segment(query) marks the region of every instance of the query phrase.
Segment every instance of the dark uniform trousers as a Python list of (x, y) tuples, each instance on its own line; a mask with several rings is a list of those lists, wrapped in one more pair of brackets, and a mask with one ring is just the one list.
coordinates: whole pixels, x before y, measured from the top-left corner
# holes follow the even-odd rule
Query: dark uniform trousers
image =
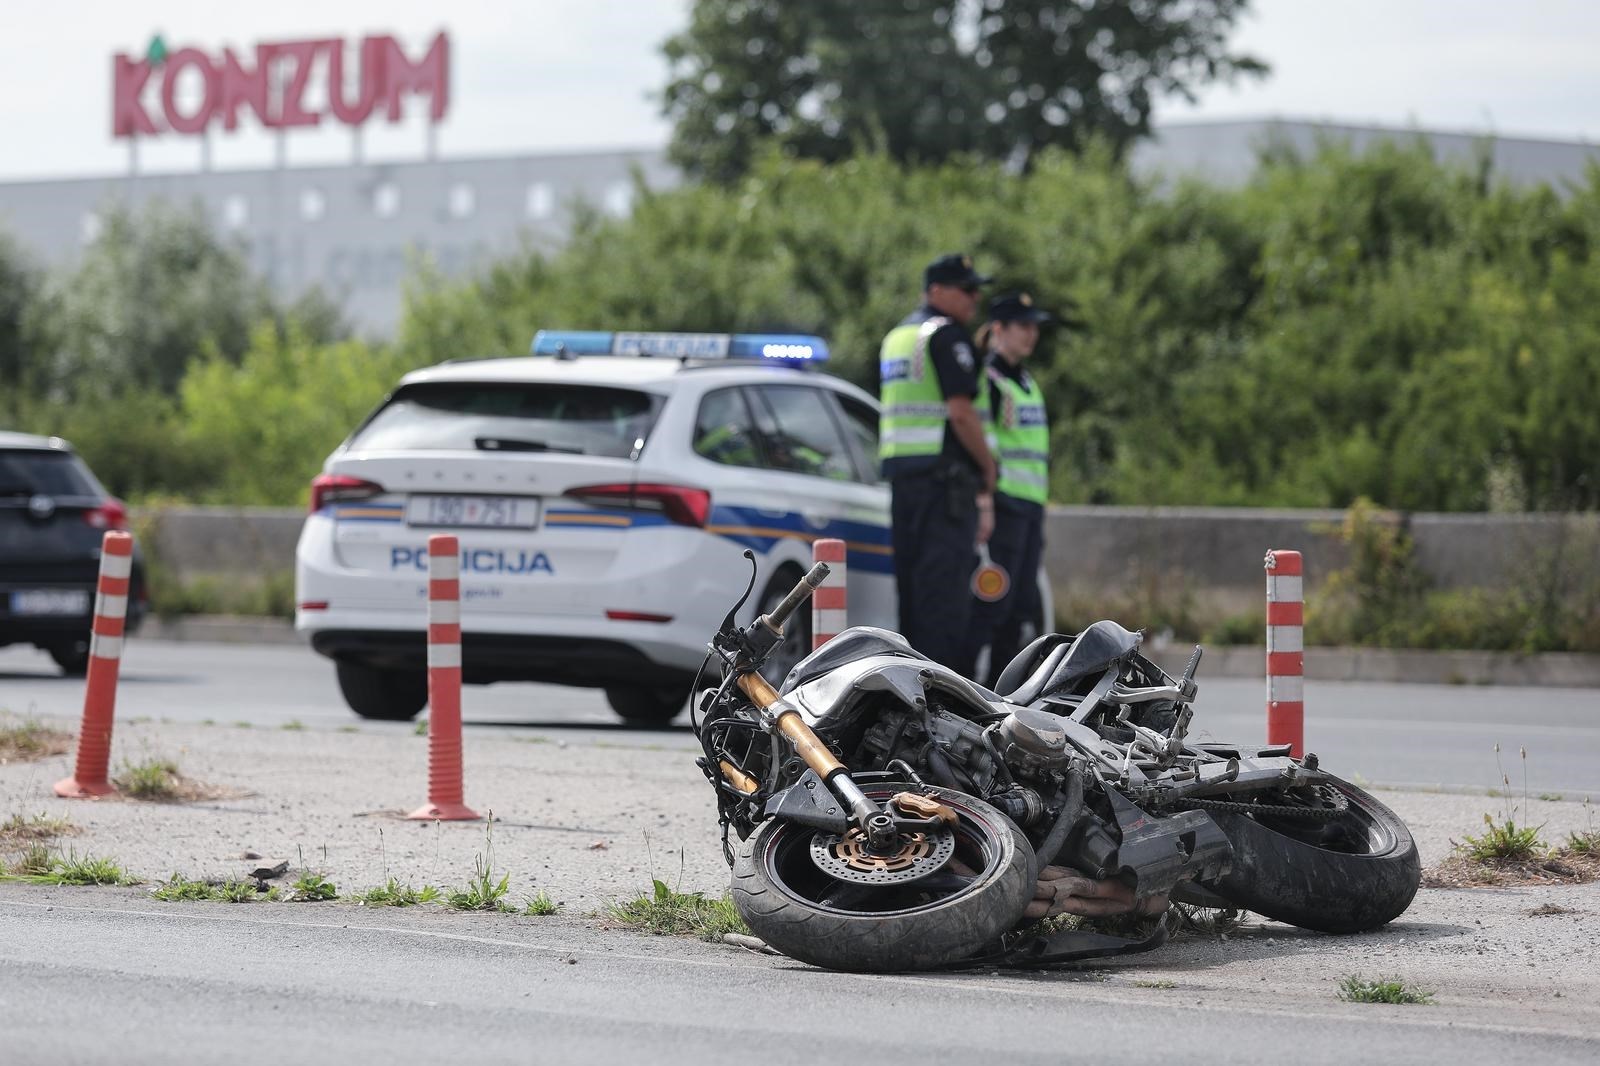
[(977, 527), (977, 474), (958, 469), (944, 469), (892, 477), (891, 520), (900, 632), (916, 650), (966, 676), (971, 676), (974, 650), (968, 642), (973, 600), (969, 583), (976, 561), (974, 546)]
[(1037, 577), (1043, 545), (1043, 509), (996, 495), (995, 527), (988, 543), (991, 561), (1006, 569), (1011, 580), (1006, 596), (992, 604), (974, 600), (968, 652), (974, 659), (985, 642), (991, 647), (986, 677), (977, 680), (991, 686), (1004, 668), (1021, 650), (1023, 624), (1053, 626), (1053, 620), (1040, 620), (1042, 605), (1037, 583)]

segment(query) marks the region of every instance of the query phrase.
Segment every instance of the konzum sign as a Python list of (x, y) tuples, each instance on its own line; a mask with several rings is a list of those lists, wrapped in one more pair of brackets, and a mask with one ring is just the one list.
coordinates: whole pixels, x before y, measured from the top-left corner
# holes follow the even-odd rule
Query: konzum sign
[[(364, 125), (380, 108), (389, 124), (402, 121), (402, 97), (410, 93), (430, 99), (429, 120), (440, 121), (448, 109), (450, 46), (447, 33), (438, 33), (420, 60), (412, 61), (392, 35), (367, 36), (357, 44), (338, 38), (259, 44), (244, 59), (226, 46), (218, 57), (188, 46), (166, 54), (157, 42), (146, 57), (136, 58), (120, 53), (114, 56), (113, 97), (113, 134), (117, 139), (166, 133), (199, 134), (218, 121), (225, 130), (237, 129), (241, 110), (252, 112), (263, 126), (276, 129), (319, 126), (325, 118), (350, 126)], [(199, 87), (198, 95), (191, 89), (180, 92), (180, 79)], [(345, 74), (350, 61), (360, 66), (354, 79)]]

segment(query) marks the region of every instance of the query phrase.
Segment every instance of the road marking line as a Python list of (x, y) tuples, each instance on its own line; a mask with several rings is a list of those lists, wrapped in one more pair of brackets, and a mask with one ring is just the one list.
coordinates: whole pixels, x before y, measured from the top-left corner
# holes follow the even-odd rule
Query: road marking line
[[(763, 958), (780, 958), (791, 975), (819, 978), (834, 982), (861, 982), (878, 991), (887, 983), (919, 989), (934, 981), (954, 987), (986, 991), (1011, 1000), (1024, 997), (1061, 1004), (1064, 990), (1071, 989), (1073, 1003), (1102, 1003), (1135, 1007), (1150, 1007), (1150, 998), (1134, 995), (1115, 995), (1092, 991), (1080, 982), (1063, 982), (1048, 989), (1033, 989), (1020, 984), (1019, 978), (1046, 979), (1050, 971), (1016, 971), (1014, 976), (999, 980), (974, 980), (955, 973), (932, 973), (921, 975), (883, 975), (843, 973), (822, 970), (779, 956), (761, 956), (748, 952), (740, 962), (550, 947), (515, 940), (378, 925), (319, 923), (257, 919), (231, 915), (202, 915), (0, 899), (0, 905), (36, 909), (318, 930), (362, 930), (523, 949), (559, 957), (570, 956), (661, 964), (681, 963), (704, 968), (743, 970)], [(1214, 1003), (1194, 1005), (1163, 1003), (1161, 1009), (1194, 1012), (1228, 1011), (1232, 1014), (1320, 1021), (1374, 1022), (1372, 1010), (1359, 1007), (1315, 1013), (1295, 1009)], [(1592, 1036), (1530, 1025), (1526, 1027), (1444, 1018), (1439, 1021), (1412, 1017), (1383, 1019), (1387, 1024), (1422, 1029), (1455, 1029), (1511, 1035), (1551, 1036), (1593, 1042)], [(1189, 990), (1223, 996), (1237, 995), (1240, 990), (1216, 985), (1194, 985)]]

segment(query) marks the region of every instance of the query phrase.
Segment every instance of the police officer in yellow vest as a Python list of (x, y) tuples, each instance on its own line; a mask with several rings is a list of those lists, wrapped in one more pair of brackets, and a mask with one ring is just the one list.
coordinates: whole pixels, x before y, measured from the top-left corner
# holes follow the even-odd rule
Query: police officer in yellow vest
[(977, 679), (989, 685), (1020, 650), (1023, 624), (1038, 621), (1041, 605), (1036, 579), (1043, 546), (1043, 523), (1048, 494), (1049, 432), (1042, 390), (1022, 365), (1037, 345), (1041, 325), (1053, 317), (1035, 306), (1028, 293), (1001, 295), (989, 303), (989, 320), (978, 332), (978, 342), (985, 351), (984, 380), (978, 403), (990, 446), (999, 461), (994, 530), (987, 544), (991, 560), (1007, 570), (1012, 582), (1003, 598), (990, 604), (980, 600), (974, 606), (971, 644), (974, 656), (985, 643), (990, 647), (986, 677)]
[(993, 520), (993, 493), (997, 471), (974, 402), (979, 393), (979, 366), (967, 326), (977, 309), (981, 287), (992, 280), (977, 273), (968, 255), (950, 254), (933, 261), (924, 272), (924, 304), (885, 336), (880, 353), (880, 461), (892, 492), (892, 537), (901, 633), (922, 654), (969, 676), (973, 665), (969, 631), (973, 599), (968, 583), (975, 564), (974, 545), (988, 537)]

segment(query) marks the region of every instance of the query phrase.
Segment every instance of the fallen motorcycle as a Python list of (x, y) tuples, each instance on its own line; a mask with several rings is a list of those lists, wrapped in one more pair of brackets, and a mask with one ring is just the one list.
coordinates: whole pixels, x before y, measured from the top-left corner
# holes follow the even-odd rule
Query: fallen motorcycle
[(1165, 939), (1165, 925), (1134, 939), (1082, 931), (1017, 936), (1052, 875), (1072, 884), (1108, 887), (1135, 913), (1163, 913), (1168, 900), (1245, 909), (1304, 928), (1340, 934), (1380, 927), (1406, 910), (1418, 887), (1421, 866), (1411, 834), (1397, 816), (1366, 792), (1320, 769), (1315, 755), (1293, 758), (1288, 749), (1190, 741), (1200, 647), (1175, 679), (1139, 652), (1141, 636), (1107, 620), (1077, 633), (1042, 635), (1019, 654), (989, 691), (921, 655), (895, 633), (871, 627), (851, 627), (796, 665), (777, 690), (758, 672), (789, 619), (828, 572), (818, 563), (771, 612), (740, 628), (734, 621), (751, 588), (730, 611), (710, 644), (723, 678), (697, 702), (694, 725), (705, 754), (698, 763), (715, 789), (735, 906), (756, 935), (795, 959), (843, 971), (898, 971), (999, 962), (1040, 966), (1152, 948)]

